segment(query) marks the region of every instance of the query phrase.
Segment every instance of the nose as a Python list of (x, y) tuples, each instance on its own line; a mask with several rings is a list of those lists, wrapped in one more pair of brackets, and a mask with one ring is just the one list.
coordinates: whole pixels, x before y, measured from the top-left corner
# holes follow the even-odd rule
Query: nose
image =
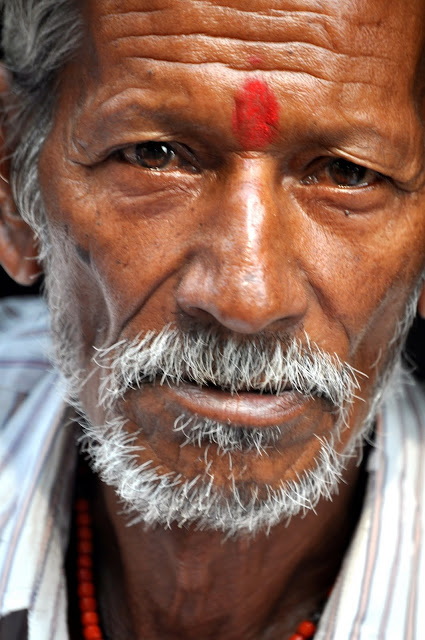
[(307, 309), (307, 294), (295, 255), (296, 228), (291, 228), (291, 220), (285, 220), (280, 183), (276, 178), (276, 171), (267, 160), (259, 158), (238, 158), (235, 167), (219, 189), (219, 195), (211, 195), (212, 206), (209, 210), (207, 229), (197, 249), (192, 253), (177, 290), (177, 303), (183, 312), (203, 322), (217, 323), (232, 331), (245, 334), (254, 334), (270, 328), (290, 331), (302, 321)]

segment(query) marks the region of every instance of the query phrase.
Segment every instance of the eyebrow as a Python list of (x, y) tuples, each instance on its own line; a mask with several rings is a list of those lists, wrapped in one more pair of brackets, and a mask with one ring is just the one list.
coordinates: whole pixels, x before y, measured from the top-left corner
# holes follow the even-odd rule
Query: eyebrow
[(72, 128), (72, 138), (79, 150), (85, 152), (87, 146), (91, 146), (91, 153), (96, 155), (97, 146), (104, 150), (104, 131), (108, 130), (110, 142), (108, 146), (114, 146), (114, 133), (117, 132), (117, 146), (121, 140), (128, 122), (128, 131), (133, 138), (139, 126), (144, 139), (146, 135), (145, 128), (152, 128), (187, 131), (192, 130), (206, 135), (210, 129), (206, 123), (197, 122), (184, 116), (184, 105), (177, 105), (178, 97), (174, 96), (167, 104), (162, 103), (160, 110), (157, 104), (149, 105), (150, 100), (146, 98), (149, 90), (137, 88), (125, 90), (117, 96), (113, 96), (102, 102), (97, 108), (88, 110), (83, 108), (77, 118), (76, 124)]
[[(157, 97), (153, 104), (149, 97), (149, 89), (131, 88), (111, 97), (100, 103), (98, 107), (89, 111), (83, 108), (72, 131), (73, 148), (77, 150), (76, 162), (85, 164), (84, 156), (89, 164), (123, 145), (123, 140), (128, 134), (129, 144), (134, 143), (147, 140), (150, 134), (154, 136), (187, 135), (206, 139), (217, 138), (217, 132), (213, 133), (209, 123), (187, 117), (187, 99), (177, 95), (171, 96), (167, 103), (162, 103), (159, 110)], [(386, 132), (385, 128), (389, 119), (366, 123), (353, 127), (346, 124), (341, 126), (318, 127), (316, 122), (310, 131), (305, 128), (305, 137), (306, 147), (313, 142), (328, 151), (353, 162), (367, 166), (373, 163), (373, 168), (386, 175), (397, 174), (396, 180), (402, 184), (413, 184), (424, 171), (424, 160), (421, 139), (421, 135), (415, 136), (406, 128), (399, 126)], [(108, 130), (108, 142), (105, 144), (105, 130)], [(140, 129), (140, 135), (136, 132)]]

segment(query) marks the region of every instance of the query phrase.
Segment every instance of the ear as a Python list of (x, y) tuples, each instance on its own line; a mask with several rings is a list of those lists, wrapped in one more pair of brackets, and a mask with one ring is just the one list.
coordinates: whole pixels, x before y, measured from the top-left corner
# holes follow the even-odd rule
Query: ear
[(10, 208), (10, 204), (4, 196), (4, 188), (2, 184), (0, 186), (0, 263), (9, 275), (18, 283), (24, 285), (32, 285), (41, 274), (41, 270), (37, 260), (37, 245), (31, 228), (16, 214), (11, 213)]
[(6, 146), (6, 130), (8, 122), (7, 111), (5, 107), (10, 90), (9, 74), (0, 63), (0, 108), (1, 112), (0, 129), (0, 262), (8, 274), (20, 284), (27, 285), (33, 284), (41, 272), (37, 259), (37, 244), (32, 230), (17, 213), (9, 182), (10, 164), (8, 160), (11, 151)]
[(425, 318), (425, 282), (422, 286), (422, 289), (419, 298), (417, 308), (418, 313), (424, 320)]

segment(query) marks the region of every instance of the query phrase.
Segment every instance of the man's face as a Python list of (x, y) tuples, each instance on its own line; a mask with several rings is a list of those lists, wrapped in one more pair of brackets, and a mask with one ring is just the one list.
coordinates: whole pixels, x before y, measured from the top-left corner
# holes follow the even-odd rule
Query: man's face
[[(425, 219), (423, 134), (421, 120), (422, 90), (417, 81), (424, 13), (422, 3), (367, 1), (327, 2), (325, 14), (318, 2), (256, 2), (248, 12), (244, 2), (142, 2), (89, 0), (85, 16), (88, 26), (82, 51), (62, 75), (55, 121), (40, 158), (41, 186), (54, 245), (55, 266), (79, 367), (91, 376), (80, 397), (90, 422), (101, 425), (109, 417), (98, 399), (103, 370), (92, 363), (96, 350), (172, 325), (185, 334), (204, 329), (224, 341), (229, 338), (242, 345), (251, 340), (309, 341), (365, 374), (348, 416), (349, 429), (342, 429), (336, 447), (342, 453), (361, 426), (376, 382), (388, 358), (389, 345), (424, 268)], [(163, 473), (178, 473), (190, 480), (205, 472), (206, 460), (213, 459), (214, 485), (225, 492), (234, 480), (241, 486), (279, 487), (315, 467), (323, 439), (329, 439), (341, 427), (328, 400), (314, 393), (311, 397), (289, 389), (277, 396), (242, 390), (237, 394), (210, 386), (161, 384), (157, 381), (127, 392), (111, 412), (126, 419), (125, 431), (135, 433), (141, 463), (149, 459)], [(250, 429), (280, 428), (279, 438), (264, 457), (247, 450), (235, 451), (231, 462), (213, 446), (202, 442), (182, 447), (182, 435), (175, 426), (194, 417)]]

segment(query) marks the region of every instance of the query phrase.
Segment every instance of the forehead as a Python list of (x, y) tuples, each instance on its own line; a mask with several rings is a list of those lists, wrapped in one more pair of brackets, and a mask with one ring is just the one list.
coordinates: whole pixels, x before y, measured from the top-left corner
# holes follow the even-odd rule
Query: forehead
[(154, 54), (154, 59), (172, 61), (192, 63), (224, 63), (239, 68), (250, 68), (254, 60), (246, 56), (258, 54), (265, 69), (273, 69), (282, 64), (295, 69), (306, 57), (320, 58), (327, 52), (337, 55), (357, 56), (359, 63), (369, 58), (393, 60), (399, 58), (410, 66), (422, 43), (424, 4), (421, 0), (318, 0), (219, 0), (89, 0), (86, 6), (86, 17), (91, 27), (91, 35), (100, 53), (105, 45), (113, 58), (113, 48), (118, 55)]
[[(382, 145), (384, 140), (399, 153), (390, 161), (400, 169), (407, 164), (406, 176), (417, 172), (421, 128), (417, 115), (417, 79), (423, 44), (424, 4), (422, 0), (306, 0), (89, 0), (84, 6), (87, 35), (81, 54), (74, 64), (72, 86), (79, 112), (75, 129), (83, 144), (92, 144), (119, 121), (134, 127), (136, 118), (147, 112), (180, 131), (189, 124), (224, 140), (228, 134), (235, 91), (249, 78), (260, 78), (273, 88), (281, 106), (280, 119), (287, 140), (318, 133), (332, 149), (336, 129), (340, 147), (348, 128), (354, 136), (362, 127), (369, 132), (357, 136), (357, 158), (362, 159), (362, 146)], [(380, 155), (388, 156), (384, 145)]]

